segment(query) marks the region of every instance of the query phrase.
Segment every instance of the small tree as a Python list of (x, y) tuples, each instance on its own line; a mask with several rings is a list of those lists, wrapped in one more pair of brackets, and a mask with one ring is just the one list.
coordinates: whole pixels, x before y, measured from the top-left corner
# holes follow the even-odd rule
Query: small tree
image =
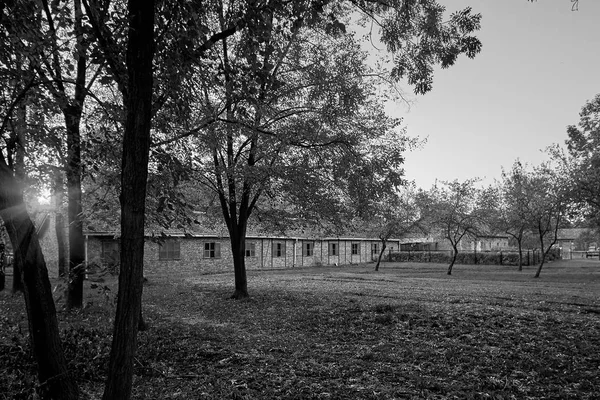
[(375, 271), (379, 271), (380, 264), (387, 247), (388, 241), (392, 238), (401, 238), (416, 232), (425, 233), (427, 230), (424, 223), (425, 217), (423, 210), (423, 197), (422, 193), (416, 191), (413, 183), (389, 194), (370, 204), (367, 212), (362, 212), (361, 225), (367, 226), (367, 233), (380, 239), (381, 243), (381, 247), (375, 267)]
[(527, 218), (528, 228), (537, 238), (539, 242), (541, 255), (540, 263), (536, 271), (535, 278), (539, 277), (543, 266), (551, 249), (558, 242), (558, 231), (566, 216), (569, 204), (569, 193), (568, 186), (564, 185), (564, 180), (556, 171), (546, 164), (542, 164), (531, 172), (526, 174), (525, 182), (527, 195), (530, 199), (528, 207)]
[(450, 264), (447, 271), (448, 276), (452, 274), (452, 269), (456, 261), (459, 251), (459, 242), (468, 239), (474, 240), (484, 229), (486, 224), (483, 209), (479, 207), (480, 196), (481, 190), (476, 187), (477, 179), (471, 179), (463, 182), (456, 180), (452, 182), (443, 182), (433, 187), (428, 193), (429, 199), (428, 216), (432, 229), (436, 229), (451, 245), (453, 252)]
[(526, 178), (524, 169), (521, 163), (517, 160), (509, 172), (503, 171), (502, 176), (500, 207), (498, 215), (498, 228), (513, 238), (517, 243), (519, 259), (518, 264), (518, 270), (522, 272), (523, 258), (522, 252), (523, 246), (523, 242), (527, 232), (528, 225), (527, 221), (529, 208), (530, 198), (526, 192), (525, 181)]

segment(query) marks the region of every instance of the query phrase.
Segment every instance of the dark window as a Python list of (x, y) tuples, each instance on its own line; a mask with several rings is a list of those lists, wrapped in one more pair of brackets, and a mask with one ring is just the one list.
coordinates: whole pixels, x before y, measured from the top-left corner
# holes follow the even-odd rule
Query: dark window
[(180, 242), (176, 240), (171, 239), (167, 239), (159, 245), (159, 260), (180, 260)]
[(275, 242), (273, 243), (272, 256), (275, 257), (283, 257), (285, 253), (285, 243), (281, 242)]
[(372, 243), (371, 246), (371, 251), (372, 255), (377, 254), (379, 254), (379, 244), (377, 243)]
[(214, 242), (206, 242), (204, 248), (204, 258), (219, 258), (221, 257), (220, 250), (220, 243)]
[(352, 250), (351, 254), (354, 255), (359, 255), (360, 253), (360, 248), (359, 243), (352, 243), (351, 245), (352, 249), (350, 250)]
[(338, 244), (336, 243), (329, 243), (329, 255), (334, 256), (338, 255)]
[(303, 256), (307, 257), (309, 256), (313, 256), (314, 248), (314, 243), (312, 242), (303, 242)]
[(256, 255), (255, 247), (255, 243), (253, 242), (246, 242), (245, 247), (245, 256), (248, 257), (255, 257)]

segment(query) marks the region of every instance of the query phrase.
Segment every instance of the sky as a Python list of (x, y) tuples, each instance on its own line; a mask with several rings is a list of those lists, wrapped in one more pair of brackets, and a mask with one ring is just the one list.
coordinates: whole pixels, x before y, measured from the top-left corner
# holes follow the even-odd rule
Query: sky
[(538, 165), (550, 158), (543, 150), (555, 143), (563, 144), (567, 138), (566, 126), (578, 124), (581, 107), (600, 92), (600, 0), (579, 0), (579, 11), (571, 11), (571, 0), (542, 0), (532, 3), (525, 0), (439, 0), (449, 12), (471, 6), (474, 12), (482, 13), (482, 28), (477, 34), (484, 47), (474, 60), (463, 56), (449, 69), (436, 71), (432, 92), (422, 96), (410, 95), (413, 102), (409, 107), (405, 104), (394, 104), (387, 107), (391, 115), (402, 118), (409, 136), (428, 139), (423, 148), (407, 153), (405, 163), (406, 179), (415, 181), (417, 186), (428, 189), (437, 181), (465, 180), (478, 177), (485, 186), (501, 178), (502, 166), (508, 171), (517, 159), (530, 165)]

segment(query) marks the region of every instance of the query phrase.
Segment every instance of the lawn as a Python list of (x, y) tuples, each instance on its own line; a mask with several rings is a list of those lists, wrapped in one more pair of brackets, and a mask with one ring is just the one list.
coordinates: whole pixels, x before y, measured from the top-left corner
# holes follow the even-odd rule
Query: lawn
[[(546, 264), (539, 279), (533, 279), (534, 266), (519, 272), (514, 267), (455, 265), (452, 277), (445, 275), (446, 264), (386, 263), (377, 274), (371, 265), (260, 271), (249, 271), (250, 299), (239, 301), (226, 299), (233, 291), (233, 273), (192, 276), (149, 276), (144, 291), (144, 312), (151, 329), (140, 333), (134, 385), (134, 399), (307, 399), (528, 399), (600, 399), (600, 262), (583, 259)], [(79, 313), (59, 312), (69, 360), (86, 398), (100, 398), (110, 343), (115, 292), (114, 279), (86, 286), (88, 306)], [(0, 292), (0, 306), (3, 313), (0, 331), (0, 398), (34, 398), (34, 365), (28, 354), (27, 329), (22, 297)]]

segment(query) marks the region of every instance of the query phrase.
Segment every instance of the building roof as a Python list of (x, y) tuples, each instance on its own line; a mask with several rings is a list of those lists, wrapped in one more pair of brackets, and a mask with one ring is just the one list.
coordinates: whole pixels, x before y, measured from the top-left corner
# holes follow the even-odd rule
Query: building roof
[[(245, 239), (252, 240), (258, 240), (262, 239), (273, 240), (311, 240), (334, 241), (378, 241), (381, 239), (374, 237), (354, 237), (350, 236), (330, 237), (304, 236), (261, 235), (247, 235)], [(159, 235), (146, 232), (145, 237), (168, 238), (185, 238), (214, 239), (228, 239), (230, 235), (222, 235), (211, 233), (200, 234), (198, 233), (189, 233), (178, 231), (160, 233)], [(102, 231), (87, 231), (83, 233), (87, 237), (118, 238), (120, 237), (120, 233), (116, 232)], [(392, 238), (387, 241), (399, 241), (399, 239)]]

